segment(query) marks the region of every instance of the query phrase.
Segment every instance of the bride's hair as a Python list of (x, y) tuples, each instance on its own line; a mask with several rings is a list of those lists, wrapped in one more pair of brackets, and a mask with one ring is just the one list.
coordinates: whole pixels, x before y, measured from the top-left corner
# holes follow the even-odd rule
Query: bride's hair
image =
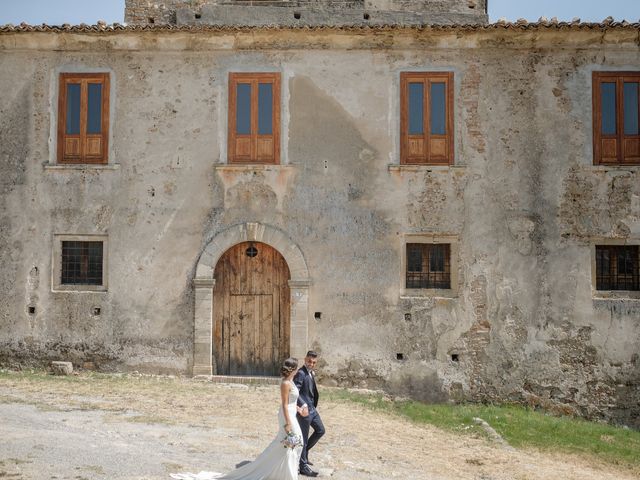
[(298, 360), (295, 358), (292, 357), (285, 359), (280, 369), (280, 373), (283, 378), (285, 378), (291, 374), (291, 373), (297, 369), (298, 365)]

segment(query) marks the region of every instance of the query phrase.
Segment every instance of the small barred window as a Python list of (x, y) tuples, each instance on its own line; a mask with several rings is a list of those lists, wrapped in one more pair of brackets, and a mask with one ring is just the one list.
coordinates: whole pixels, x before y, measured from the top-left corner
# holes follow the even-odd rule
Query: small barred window
[(636, 291), (640, 290), (639, 271), (639, 248), (637, 245), (633, 246), (619, 246), (606, 245), (602, 246), (596, 246), (596, 290), (613, 290)]
[(62, 241), (61, 285), (103, 285), (103, 242), (99, 241)]
[(406, 247), (407, 262), (406, 281), (406, 288), (415, 289), (451, 289), (451, 271), (450, 244), (409, 243)]

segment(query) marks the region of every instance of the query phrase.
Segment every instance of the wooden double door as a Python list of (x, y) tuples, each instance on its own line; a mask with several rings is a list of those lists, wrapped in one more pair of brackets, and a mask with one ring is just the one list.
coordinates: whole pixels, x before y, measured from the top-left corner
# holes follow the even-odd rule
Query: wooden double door
[(278, 376), (280, 363), (289, 356), (290, 330), (290, 294), (289, 285), (290, 273), (286, 262), (280, 253), (266, 244), (258, 242), (244, 242), (229, 249), (218, 261), (214, 274), (215, 281), (214, 296), (213, 354), (216, 366), (216, 373), (220, 375), (243, 375)]

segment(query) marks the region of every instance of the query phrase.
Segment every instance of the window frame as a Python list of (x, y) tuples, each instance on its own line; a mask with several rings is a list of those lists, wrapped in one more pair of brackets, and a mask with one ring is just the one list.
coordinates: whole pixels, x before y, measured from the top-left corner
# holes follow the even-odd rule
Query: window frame
[[(594, 165), (605, 165), (609, 166), (624, 165), (640, 165), (640, 135), (624, 135), (624, 109), (623, 86), (626, 80), (640, 83), (640, 71), (597, 71), (592, 73), (592, 89), (593, 139)], [(615, 80), (616, 86), (616, 133), (612, 135), (602, 135), (602, 97), (601, 84), (606, 83), (614, 83)], [(603, 157), (603, 142), (607, 140), (615, 140), (616, 157)], [(624, 151), (626, 140), (631, 140), (637, 142), (638, 155), (627, 158)], [(640, 118), (640, 100), (638, 107)]]
[(591, 262), (591, 282), (592, 296), (597, 299), (640, 299), (640, 290), (598, 290), (597, 285), (598, 272), (596, 247), (604, 247), (621, 246), (634, 247), (638, 249), (639, 262), (640, 260), (640, 239), (622, 239), (602, 238), (598, 237), (591, 240), (590, 252)]
[[(59, 74), (57, 142), (57, 164), (108, 164), (110, 113), (110, 73), (106, 72), (85, 73), (65, 72)], [(67, 84), (81, 84), (80, 111), (80, 131), (78, 137), (80, 154), (76, 157), (65, 157), (65, 147), (67, 138), (76, 135), (66, 134), (67, 106)], [(88, 95), (86, 86), (90, 83), (98, 83), (102, 85), (101, 94), (101, 134), (90, 134), (86, 132)], [(91, 137), (100, 139), (100, 154), (95, 156), (87, 156), (85, 151), (87, 142)]]
[[(105, 235), (83, 235), (61, 234), (54, 234), (52, 258), (52, 291), (57, 292), (106, 292), (108, 289), (108, 272), (107, 268), (108, 262), (108, 237)], [(102, 242), (102, 282), (100, 285), (94, 284), (62, 284), (62, 244), (69, 241), (80, 242)]]
[[(442, 72), (400, 72), (400, 165), (410, 165), (449, 166), (454, 164), (454, 72), (450, 71)], [(431, 103), (430, 98), (430, 91), (428, 87), (433, 83), (445, 83), (445, 135), (435, 135), (431, 133), (430, 124)], [(423, 132), (422, 136), (409, 134), (409, 83), (423, 83)], [(423, 153), (419, 155), (410, 155), (410, 140), (423, 141)], [(438, 156), (431, 156), (433, 141), (443, 141), (446, 154)]]
[[(457, 235), (443, 234), (413, 233), (415, 234), (405, 234), (402, 242), (401, 263), (401, 282), (400, 297), (429, 297), (452, 298), (457, 297), (459, 288), (458, 269), (458, 250), (459, 240)], [(428, 244), (432, 245), (443, 244), (449, 244), (449, 250), (450, 288), (407, 288), (407, 281), (408, 266), (407, 250), (407, 244)]]
[[(450, 260), (451, 256), (449, 243), (431, 243), (417, 242), (415, 243), (406, 243), (407, 267), (405, 271), (405, 283), (408, 289), (426, 289), (451, 290), (451, 281)], [(420, 255), (420, 270), (411, 270), (410, 251), (411, 247), (418, 247)], [(444, 256), (443, 259), (442, 269), (438, 269), (436, 264), (436, 269), (432, 269), (437, 258), (432, 255), (437, 249), (437, 247), (442, 247)], [(430, 285), (426, 286), (420, 286), (410, 285), (412, 276), (417, 278), (417, 284), (422, 284), (424, 279)], [(438, 283), (446, 284), (448, 286), (434, 286)]]
[[(228, 130), (227, 163), (231, 165), (255, 164), (276, 165), (280, 164), (280, 136), (281, 90), (280, 86), (281, 78), (280, 72), (230, 72), (228, 84)], [(260, 83), (272, 83), (272, 133), (267, 135), (258, 133), (258, 87)], [(241, 135), (236, 133), (237, 125), (236, 111), (237, 99), (237, 86), (241, 83), (251, 83), (251, 95), (250, 106), (251, 110), (250, 133)], [(250, 142), (250, 152), (248, 156), (238, 154), (237, 149), (239, 137), (243, 137)], [(260, 159), (259, 150), (259, 140), (272, 142), (270, 157), (264, 156)]]

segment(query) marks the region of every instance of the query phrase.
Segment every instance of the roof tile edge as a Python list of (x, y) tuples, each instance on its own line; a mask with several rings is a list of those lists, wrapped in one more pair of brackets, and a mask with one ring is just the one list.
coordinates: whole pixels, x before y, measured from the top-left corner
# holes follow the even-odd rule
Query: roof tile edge
[(45, 24), (37, 25), (31, 25), (24, 23), (16, 26), (12, 24), (0, 25), (0, 33), (42, 32), (63, 33), (102, 33), (125, 32), (223, 32), (263, 30), (279, 30), (346, 31), (418, 30), (449, 31), (461, 30), (468, 31), (513, 30), (608, 30), (617, 29), (640, 30), (640, 22), (631, 23), (626, 21), (604, 23), (578, 22), (499, 22), (484, 24), (417, 24), (413, 25), (379, 24), (364, 25), (360, 24), (330, 25), (241, 25), (130, 25), (116, 23), (112, 24), (101, 23), (93, 25), (82, 24), (78, 25), (49, 25)]

